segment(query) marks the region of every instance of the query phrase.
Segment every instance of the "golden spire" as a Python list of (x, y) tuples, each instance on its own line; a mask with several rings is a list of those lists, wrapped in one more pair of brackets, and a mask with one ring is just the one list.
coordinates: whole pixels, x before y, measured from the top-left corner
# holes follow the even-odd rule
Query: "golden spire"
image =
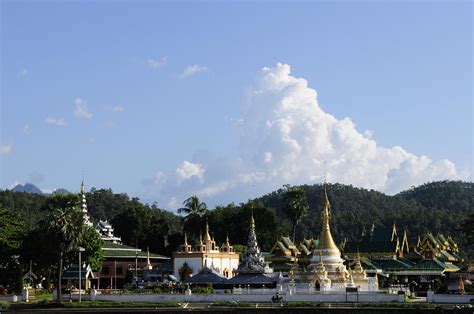
[(211, 241), (211, 238), (209, 232), (209, 228), (208, 221), (206, 218), (206, 223), (205, 236), (204, 240), (207, 241)]
[(332, 250), (332, 252), (328, 252), (328, 255), (340, 255), (339, 249), (337, 247), (332, 237), (330, 229), (330, 220), (331, 216), (330, 211), (330, 203), (327, 195), (326, 186), (324, 186), (324, 194), (322, 216), (323, 227), (320, 237), (319, 249)]
[(329, 211), (330, 205), (330, 204), (327, 194), (326, 185), (324, 185), (324, 195), (323, 204), (323, 208), (327, 208)]
[(82, 180), (81, 187), (81, 193), (84, 194), (85, 192), (84, 175)]
[(230, 246), (230, 240), (229, 242), (228, 232), (226, 235), (226, 246)]
[(187, 246), (188, 245), (187, 238), (187, 234), (185, 231), (184, 238), (184, 245)]
[(255, 223), (253, 215), (253, 210), (252, 208), (251, 214), (251, 218), (250, 222), (251, 228), (255, 228)]

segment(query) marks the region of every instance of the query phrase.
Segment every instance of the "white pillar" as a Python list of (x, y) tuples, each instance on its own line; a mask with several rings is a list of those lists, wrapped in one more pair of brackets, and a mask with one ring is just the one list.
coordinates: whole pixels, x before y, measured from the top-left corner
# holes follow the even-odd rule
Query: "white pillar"
[(90, 299), (91, 301), (95, 301), (97, 296), (97, 291), (95, 288), (91, 290), (90, 295)]
[(22, 293), (22, 300), (26, 302), (29, 302), (29, 292), (27, 288), (23, 290)]
[(427, 302), (433, 302), (433, 299), (434, 293), (431, 289), (427, 291), (427, 299), (426, 297)]

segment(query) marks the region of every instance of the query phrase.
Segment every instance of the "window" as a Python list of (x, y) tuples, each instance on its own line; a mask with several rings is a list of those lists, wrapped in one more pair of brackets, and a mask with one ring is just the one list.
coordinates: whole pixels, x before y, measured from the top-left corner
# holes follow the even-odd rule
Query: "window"
[(108, 266), (104, 266), (102, 269), (101, 274), (105, 275), (109, 275), (110, 270)]

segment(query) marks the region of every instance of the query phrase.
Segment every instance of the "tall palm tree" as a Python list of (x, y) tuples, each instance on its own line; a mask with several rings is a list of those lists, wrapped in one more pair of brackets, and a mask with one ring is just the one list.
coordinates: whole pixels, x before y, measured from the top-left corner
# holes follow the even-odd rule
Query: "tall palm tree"
[(309, 206), (307, 200), (306, 195), (303, 189), (296, 187), (292, 187), (289, 185), (285, 185), (284, 188), (285, 188), (283, 198), (285, 205), (283, 210), (291, 222), (292, 224), (293, 234), (292, 241), (295, 242), (296, 233), (297, 225), (300, 221), (306, 214), (308, 212)]
[(63, 261), (66, 254), (76, 250), (77, 247), (81, 240), (83, 228), (83, 216), (80, 207), (79, 199), (76, 195), (68, 194), (55, 194), (47, 200), (43, 209), (50, 212), (45, 221), (48, 234), (55, 242), (55, 248), (58, 254), (58, 282), (57, 289), (58, 301), (62, 303), (62, 295), (61, 286), (63, 267)]
[(183, 203), (184, 207), (178, 209), (178, 213), (185, 214), (184, 219), (183, 229), (189, 232), (193, 239), (197, 240), (201, 231), (202, 231), (204, 217), (208, 211), (207, 205), (203, 202), (201, 202), (195, 194), (187, 199)]
[(203, 217), (208, 211), (208, 209), (206, 203), (200, 201), (196, 195), (194, 195), (186, 199), (183, 203), (184, 207), (178, 209), (178, 213), (184, 213), (186, 218), (190, 216), (197, 215), (195, 216)]

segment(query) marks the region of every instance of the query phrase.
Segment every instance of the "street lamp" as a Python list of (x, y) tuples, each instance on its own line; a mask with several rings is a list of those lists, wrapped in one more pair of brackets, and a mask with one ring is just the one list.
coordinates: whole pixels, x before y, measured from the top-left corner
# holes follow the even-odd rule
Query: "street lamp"
[(79, 264), (78, 268), (79, 282), (79, 302), (81, 302), (81, 287), (82, 273), (81, 257), (81, 253), (85, 251), (85, 249), (84, 248), (79, 246), (77, 249), (79, 253)]
[[(137, 275), (138, 265), (138, 252), (136, 252), (135, 261), (135, 278), (137, 279), (135, 279), (137, 282), (138, 273)], [(138, 282), (137, 285), (138, 287)]]

